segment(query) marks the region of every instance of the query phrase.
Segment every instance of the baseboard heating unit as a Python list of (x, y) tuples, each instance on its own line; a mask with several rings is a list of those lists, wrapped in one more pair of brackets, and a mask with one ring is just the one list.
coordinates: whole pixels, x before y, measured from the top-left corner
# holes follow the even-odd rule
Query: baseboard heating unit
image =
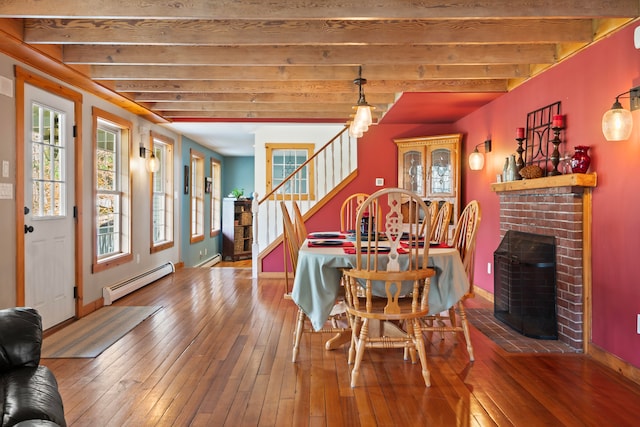
[(107, 287), (103, 287), (103, 293), (104, 305), (111, 305), (114, 301), (159, 279), (175, 271), (174, 263), (168, 262), (167, 263), (145, 272), (139, 275), (119, 283)]
[(211, 258), (212, 259), (207, 260), (200, 264), (196, 265), (196, 267), (212, 267), (222, 261), (222, 257), (219, 253), (215, 255)]

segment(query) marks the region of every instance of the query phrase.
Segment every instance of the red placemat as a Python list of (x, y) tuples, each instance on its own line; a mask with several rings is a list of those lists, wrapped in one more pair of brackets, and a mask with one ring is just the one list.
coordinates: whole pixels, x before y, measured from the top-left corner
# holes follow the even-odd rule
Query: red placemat
[(308, 234), (307, 238), (310, 239), (346, 239), (347, 235), (335, 232), (313, 232)]
[[(353, 242), (347, 241), (339, 241), (332, 239), (328, 240), (308, 241), (308, 247), (315, 248), (320, 248), (341, 247), (345, 248), (354, 247)], [(326, 243), (328, 242), (339, 242), (337, 243)]]
[[(356, 248), (354, 247), (348, 248), (350, 247), (345, 247), (343, 251), (347, 254), (356, 254)], [(404, 254), (408, 253), (408, 251), (402, 247), (398, 247), (398, 254)], [(387, 254), (391, 251), (390, 250), (386, 250), (382, 251), (379, 250), (378, 254)], [(367, 249), (363, 247), (362, 253), (367, 253)]]

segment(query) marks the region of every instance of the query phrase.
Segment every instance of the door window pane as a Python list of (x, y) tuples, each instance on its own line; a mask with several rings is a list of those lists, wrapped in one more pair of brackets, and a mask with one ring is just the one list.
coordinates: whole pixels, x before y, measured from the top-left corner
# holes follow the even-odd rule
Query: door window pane
[(65, 115), (41, 104), (32, 103), (31, 145), (32, 213), (34, 219), (45, 217), (58, 217), (66, 215), (65, 193), (66, 189), (65, 172), (65, 154), (66, 148), (64, 144), (65, 138), (64, 131)]

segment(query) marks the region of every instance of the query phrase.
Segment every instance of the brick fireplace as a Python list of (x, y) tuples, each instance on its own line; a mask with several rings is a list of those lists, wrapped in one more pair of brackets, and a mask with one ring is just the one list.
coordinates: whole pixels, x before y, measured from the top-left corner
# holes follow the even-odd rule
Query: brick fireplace
[(492, 184), (492, 189), (499, 195), (500, 209), (500, 234), (501, 240), (508, 230), (555, 236), (556, 240), (556, 304), (558, 324), (558, 339), (576, 350), (584, 350), (588, 340), (587, 335), (590, 329), (591, 256), (591, 198), (592, 188), (596, 186), (596, 174), (569, 174), (559, 176)]

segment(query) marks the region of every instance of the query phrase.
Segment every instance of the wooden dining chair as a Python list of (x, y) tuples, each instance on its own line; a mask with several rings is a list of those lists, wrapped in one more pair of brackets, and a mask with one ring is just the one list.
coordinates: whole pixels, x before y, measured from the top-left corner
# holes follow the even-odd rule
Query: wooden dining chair
[(467, 204), (459, 219), (455, 229), (451, 245), (457, 249), (463, 262), (469, 280), (470, 286), (469, 290), (464, 298), (474, 297), (474, 291), (473, 287), (474, 279), (475, 252), (477, 233), (481, 219), (481, 209), (478, 201), (474, 200)]
[[(451, 202), (444, 201), (439, 207), (434, 227), (432, 228), (430, 237), (430, 241), (441, 243), (447, 243), (448, 239), (448, 229), (451, 218), (453, 211), (453, 206)], [(439, 203), (434, 201), (433, 203)]]
[(302, 214), (299, 205), (294, 199), (292, 202), (292, 207), (294, 214), (294, 227), (296, 235), (300, 244), (307, 238), (307, 228)]
[(433, 230), (435, 227), (438, 214), (439, 210), (439, 203), (436, 201), (431, 201), (428, 206), (428, 215), (430, 226), (430, 230)]
[(360, 224), (356, 222), (357, 211), (362, 204), (370, 195), (366, 193), (354, 193), (345, 199), (341, 205), (340, 214), (341, 228), (339, 229), (343, 232), (355, 231), (359, 230)]
[[(285, 286), (284, 299), (292, 299), (291, 294), (291, 289), (289, 285), (293, 279), (293, 272), (295, 268), (293, 264), (293, 258), (291, 255), (292, 251), (297, 247), (299, 248), (300, 243), (295, 244), (290, 242), (291, 236), (287, 229), (289, 228), (288, 224), (291, 224), (290, 228), (294, 230), (293, 222), (286, 207), (285, 203), (281, 201), (280, 204), (283, 223), (283, 256), (284, 258), (283, 265), (285, 280)], [(297, 241), (297, 234), (293, 231)], [(291, 277), (289, 276), (290, 270), (291, 266)]]
[(439, 205), (437, 201), (432, 201), (427, 205), (428, 209), (427, 216), (423, 219), (423, 223), (421, 231), (421, 234), (424, 234), (427, 229), (426, 226), (429, 226), (428, 230), (433, 231), (436, 225), (436, 222), (439, 210)]
[[(317, 331), (313, 329), (306, 315), (302, 309), (298, 308), (294, 333), (292, 362), (296, 363), (299, 352), (300, 344), (303, 333), (345, 333), (350, 331), (350, 322), (346, 319), (340, 319), (345, 312), (337, 309), (332, 310), (333, 315), (328, 319), (328, 326)], [(285, 202), (281, 201), (280, 204), (282, 212), (284, 234), (283, 238), (285, 243), (285, 263), (290, 263), (294, 276), (296, 273), (296, 269), (299, 251), (304, 239), (300, 241), (297, 236), (295, 228), (287, 209)], [(337, 302), (336, 306), (341, 307), (341, 302)], [(345, 326), (339, 326), (341, 322), (346, 323)]]
[(447, 332), (457, 333), (462, 331), (465, 339), (468, 353), (471, 361), (475, 360), (472, 345), (470, 338), (468, 323), (463, 303), (465, 299), (474, 296), (473, 285), (473, 276), (476, 240), (476, 237), (481, 218), (481, 211), (479, 203), (475, 200), (468, 203), (461, 215), (456, 226), (451, 244), (454, 247), (458, 250), (467, 276), (469, 280), (469, 287), (465, 295), (451, 307), (447, 310), (446, 314), (441, 313), (436, 315), (426, 316), (424, 320), (424, 331), (439, 332), (443, 335)]
[[(388, 188), (372, 194), (363, 204), (357, 216), (358, 223), (369, 205), (375, 203), (386, 213), (382, 224), (385, 229), (374, 232), (370, 223), (364, 240), (362, 233), (356, 233), (355, 267), (344, 271), (346, 302), (352, 329), (352, 337), (348, 359), (353, 366), (351, 374), (351, 386), (356, 387), (365, 349), (370, 348), (386, 349), (397, 348), (405, 350), (405, 360), (409, 355), (416, 364), (416, 352), (420, 361), (425, 385), (430, 387), (430, 377), (420, 319), (427, 315), (430, 278), (435, 274), (434, 270), (427, 267), (429, 246), (427, 234), (419, 235), (420, 221), (427, 214), (427, 206), (417, 195), (404, 189)], [(379, 324), (381, 333), (371, 333), (375, 326)]]

